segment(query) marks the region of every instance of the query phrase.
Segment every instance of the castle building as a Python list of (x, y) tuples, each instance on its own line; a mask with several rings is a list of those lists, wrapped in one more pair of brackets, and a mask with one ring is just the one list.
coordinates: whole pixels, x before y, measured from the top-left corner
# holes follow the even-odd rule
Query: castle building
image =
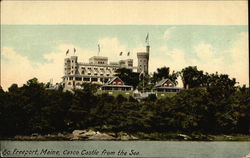
[(140, 72), (145, 72), (143, 73), (148, 74), (149, 58), (150, 47), (148, 44), (146, 47), (146, 52), (138, 52), (137, 55), (138, 63), (137, 72), (142, 73)]
[(133, 90), (133, 86), (125, 85), (125, 83), (117, 76), (115, 77), (114, 77), (103, 85), (101, 88), (102, 91), (131, 91)]
[(133, 64), (133, 59), (130, 59), (120, 60), (117, 62), (108, 62), (108, 57), (98, 56), (94, 56), (90, 58), (88, 63), (79, 62), (77, 56), (73, 56), (65, 58), (64, 61), (64, 76), (61, 78), (63, 79), (62, 84), (64, 88), (64, 90), (70, 90), (76, 88), (81, 88), (82, 83), (86, 82), (100, 84), (104, 84), (111, 80), (115, 75), (117, 69), (124, 68), (131, 69), (132, 71), (137, 68), (137, 72), (142, 72), (148, 73), (149, 48), (151, 47), (147, 46), (146, 48), (146, 52), (139, 52), (137, 53), (138, 63), (138, 67), (134, 67)]

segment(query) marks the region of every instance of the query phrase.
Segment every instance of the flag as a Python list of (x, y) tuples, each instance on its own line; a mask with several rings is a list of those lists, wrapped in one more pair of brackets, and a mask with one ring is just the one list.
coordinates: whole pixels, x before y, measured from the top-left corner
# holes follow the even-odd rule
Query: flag
[(76, 50), (74, 47), (74, 52), (75, 54)]
[(120, 52), (120, 56), (122, 56), (122, 53), (124, 52)]
[(98, 53), (100, 53), (100, 44), (98, 44)]
[(139, 76), (139, 80), (141, 80), (141, 76), (143, 76), (144, 78), (145, 74), (143, 70), (142, 72), (140, 72)]
[(69, 48), (66, 52), (66, 56), (69, 52)]
[(142, 72), (140, 72), (139, 76), (143, 75), (144, 77), (145, 74), (143, 70)]
[(145, 40), (145, 43), (148, 43), (149, 41), (149, 34), (148, 32)]
[(127, 56), (131, 55), (130, 54), (130, 52), (128, 52)]

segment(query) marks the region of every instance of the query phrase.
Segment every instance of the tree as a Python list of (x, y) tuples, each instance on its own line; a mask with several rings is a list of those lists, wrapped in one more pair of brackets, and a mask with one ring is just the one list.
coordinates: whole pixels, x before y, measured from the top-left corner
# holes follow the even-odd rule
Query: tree
[(134, 72), (133, 73), (131, 69), (121, 68), (122, 69), (117, 69), (116, 72), (117, 73), (116, 76), (118, 76), (124, 83), (128, 85), (132, 85), (135, 89), (136, 88), (139, 82), (139, 73)]
[(96, 107), (98, 101), (96, 96), (92, 93), (87, 91), (77, 90), (76, 90), (73, 97), (72, 103), (70, 106), (68, 113), (69, 124), (71, 124), (70, 128), (73, 129), (78, 129), (87, 128), (88, 126), (89, 119), (91, 118), (90, 114), (90, 110), (95, 107)]
[(152, 78), (153, 83), (155, 83), (163, 79), (169, 78), (170, 74), (170, 70), (169, 67), (164, 67), (160, 68), (157, 68), (157, 72), (154, 72), (153, 75), (153, 80)]
[(230, 79), (228, 75), (224, 74), (220, 74), (220, 76), (217, 72), (216, 74), (211, 74), (208, 80), (207, 89), (210, 95), (213, 99), (218, 101), (224, 99), (224, 100), (228, 100), (229, 96), (233, 94), (236, 90), (235, 83), (236, 85), (236, 81), (233, 77), (233, 79)]
[(232, 98), (231, 98), (233, 101), (231, 106), (233, 106), (233, 112), (236, 113), (235, 117), (237, 120), (236, 128), (235, 133), (240, 133), (249, 134), (250, 124), (250, 105), (249, 88), (246, 88), (245, 84), (243, 87), (239, 87), (237, 91), (233, 94)]
[(83, 87), (83, 91), (84, 91), (88, 93), (93, 93), (97, 92), (98, 88), (100, 88), (100, 85), (99, 84), (87, 83), (83, 83), (81, 86)]
[(206, 90), (202, 88), (193, 88), (191, 89), (181, 91), (178, 95), (177, 95), (173, 97), (173, 105), (171, 111), (171, 118), (175, 119), (174, 120), (173, 123), (174, 129), (178, 129), (184, 132), (190, 133), (191, 132), (195, 131), (204, 132), (205, 129), (206, 131), (207, 126), (213, 126), (205, 121), (208, 121), (209, 119), (210, 118), (206, 117), (208, 113), (208, 108), (207, 104), (208, 100), (208, 94)]
[(183, 69), (182, 68), (181, 75), (183, 81), (184, 87), (185, 88), (190, 88), (199, 87), (203, 85), (204, 81), (203, 75), (203, 71), (199, 71), (196, 66), (192, 67), (193, 66), (188, 66), (190, 67), (187, 67)]
[(144, 75), (146, 76), (142, 76), (140, 77), (140, 81), (137, 87), (139, 89), (137, 90), (142, 90), (144, 87), (144, 90), (149, 91), (153, 88), (154, 84), (152, 82), (152, 78), (148, 75)]
[(123, 95), (119, 94), (116, 98), (117, 103), (120, 104), (127, 101), (127, 97), (126, 99)]
[(163, 79), (169, 79), (176, 84), (177, 84), (177, 81), (176, 81), (179, 74), (180, 73), (173, 71), (170, 75), (170, 68), (168, 67), (160, 67), (162, 68), (157, 68), (157, 72), (155, 72), (153, 73), (152, 82), (153, 84), (157, 84), (155, 83)]

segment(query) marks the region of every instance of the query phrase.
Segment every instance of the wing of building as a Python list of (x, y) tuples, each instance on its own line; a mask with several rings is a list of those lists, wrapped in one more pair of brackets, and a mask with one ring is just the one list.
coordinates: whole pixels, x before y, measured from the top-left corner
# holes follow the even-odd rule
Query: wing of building
[(146, 46), (146, 51), (144, 52), (137, 52), (138, 66), (134, 67), (133, 63), (133, 59), (130, 59), (120, 60), (116, 62), (110, 62), (108, 61), (108, 57), (100, 56), (94, 56), (90, 58), (88, 63), (79, 62), (77, 56), (73, 56), (65, 58), (64, 61), (64, 76), (61, 78), (63, 79), (62, 84), (64, 88), (64, 90), (70, 90), (76, 88), (81, 88), (82, 83), (86, 82), (100, 84), (104, 84), (113, 78), (115, 75), (116, 70), (120, 68), (125, 68), (135, 70), (140, 73), (141, 72), (148, 73), (149, 54), (150, 46)]

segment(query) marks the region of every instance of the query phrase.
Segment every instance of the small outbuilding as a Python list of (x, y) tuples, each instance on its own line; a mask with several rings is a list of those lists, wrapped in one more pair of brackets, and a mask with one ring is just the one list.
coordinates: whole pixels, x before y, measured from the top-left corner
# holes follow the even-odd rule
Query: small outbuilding
[(114, 77), (104, 84), (101, 88), (102, 91), (131, 91), (133, 90), (133, 86), (128, 85), (124, 85), (126, 84), (117, 76), (115, 77)]
[(184, 88), (176, 87), (176, 84), (169, 79), (164, 79), (160, 81), (156, 83), (156, 84), (153, 89), (154, 92), (160, 92), (175, 93), (179, 92)]

